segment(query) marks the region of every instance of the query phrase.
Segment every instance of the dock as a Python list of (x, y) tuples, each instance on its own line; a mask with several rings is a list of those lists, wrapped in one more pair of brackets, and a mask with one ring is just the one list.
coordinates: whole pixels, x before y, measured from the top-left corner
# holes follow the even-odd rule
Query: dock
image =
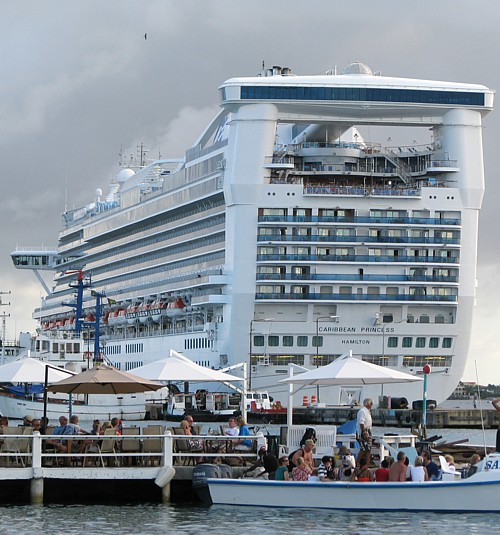
[[(96, 437), (83, 435), (47, 436), (36, 432), (25, 436), (21, 428), (18, 434), (1, 435), (0, 462), (0, 500), (4, 503), (83, 503), (90, 501), (94, 503), (117, 502), (129, 503), (140, 502), (170, 503), (175, 492), (175, 501), (193, 497), (191, 486), (193, 469), (201, 454), (179, 450), (178, 441), (186, 441), (186, 436), (174, 435), (168, 430), (159, 435), (137, 435)], [(62, 453), (47, 450), (47, 439), (67, 440), (71, 451), (71, 444), (92, 439), (101, 439), (101, 447), (84, 452)], [(225, 457), (245, 458), (249, 464), (256, 459), (256, 452), (224, 453)], [(196, 436), (209, 444), (217, 440), (228, 440), (228, 437), (211, 436)], [(201, 455), (209, 462), (220, 454), (205, 451)], [(239, 477), (244, 467), (234, 466), (232, 470), (233, 477)], [(266, 442), (261, 433), (251, 437), (257, 444)], [(126, 446), (128, 441), (141, 444), (135, 452)], [(116, 442), (117, 447), (104, 448), (105, 443), (111, 440)]]
[[(324, 407), (311, 406), (305, 407), (293, 408), (293, 422), (297, 424), (322, 425), (340, 425), (350, 420), (356, 419), (360, 406), (348, 407), (344, 406), (340, 407)], [(481, 411), (477, 409), (439, 409), (431, 408), (426, 411), (426, 426), (430, 429), (461, 428), (478, 429), (482, 428)], [(388, 427), (411, 428), (418, 426), (422, 421), (422, 410), (410, 409), (372, 409), (371, 413), (374, 427)], [(253, 424), (259, 423), (272, 424), (286, 424), (287, 418), (286, 414), (256, 414), (248, 413), (248, 421)], [(494, 410), (482, 410), (482, 416), (485, 429), (496, 429), (499, 425), (499, 413)]]

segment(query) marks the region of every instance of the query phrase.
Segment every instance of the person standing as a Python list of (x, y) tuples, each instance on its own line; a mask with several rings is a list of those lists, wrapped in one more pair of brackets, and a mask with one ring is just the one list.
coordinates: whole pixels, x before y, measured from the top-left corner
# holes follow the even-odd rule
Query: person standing
[[(500, 454), (500, 419), (499, 422), (496, 437), (496, 443), (495, 452), (499, 452)], [(496, 411), (500, 413), (500, 398), (499, 398), (492, 400), (492, 405), (493, 405)]]
[(371, 410), (373, 406), (373, 400), (370, 398), (366, 398), (363, 403), (363, 407), (357, 412), (357, 439), (360, 445), (361, 450), (371, 451), (372, 439), (372, 421)]

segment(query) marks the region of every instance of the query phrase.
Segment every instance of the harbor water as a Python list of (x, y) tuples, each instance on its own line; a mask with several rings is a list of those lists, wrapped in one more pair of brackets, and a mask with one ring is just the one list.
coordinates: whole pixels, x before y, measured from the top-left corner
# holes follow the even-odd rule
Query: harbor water
[(386, 513), (335, 512), (305, 509), (301, 510), (223, 506), (189, 506), (146, 504), (147, 505), (93, 506), (5, 506), (0, 508), (2, 520), (1, 534), (15, 534), (50, 533), (54, 535), (80, 533), (106, 535), (120, 533), (149, 535), (171, 533), (179, 534), (228, 533), (236, 532), (246, 534), (278, 533), (297, 534), (312, 533), (323, 534), (362, 534), (411, 533), (428, 534), (500, 533), (499, 515), (479, 514), (406, 513), (402, 512)]

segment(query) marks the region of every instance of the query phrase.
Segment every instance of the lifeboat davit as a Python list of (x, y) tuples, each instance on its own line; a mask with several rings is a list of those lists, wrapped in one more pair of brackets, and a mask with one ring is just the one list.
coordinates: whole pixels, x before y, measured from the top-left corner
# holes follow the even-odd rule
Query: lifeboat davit
[(186, 305), (183, 299), (179, 297), (173, 301), (172, 301), (167, 304), (166, 315), (169, 317), (175, 317), (180, 315), (184, 313), (185, 311)]

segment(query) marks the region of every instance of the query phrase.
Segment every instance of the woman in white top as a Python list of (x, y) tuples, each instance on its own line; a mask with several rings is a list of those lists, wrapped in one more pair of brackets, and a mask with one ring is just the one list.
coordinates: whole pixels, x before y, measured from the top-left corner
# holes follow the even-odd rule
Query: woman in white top
[(428, 481), (428, 476), (426, 468), (423, 465), (424, 461), (422, 456), (418, 456), (415, 460), (414, 466), (410, 466), (410, 476), (412, 482), (421, 482)]

